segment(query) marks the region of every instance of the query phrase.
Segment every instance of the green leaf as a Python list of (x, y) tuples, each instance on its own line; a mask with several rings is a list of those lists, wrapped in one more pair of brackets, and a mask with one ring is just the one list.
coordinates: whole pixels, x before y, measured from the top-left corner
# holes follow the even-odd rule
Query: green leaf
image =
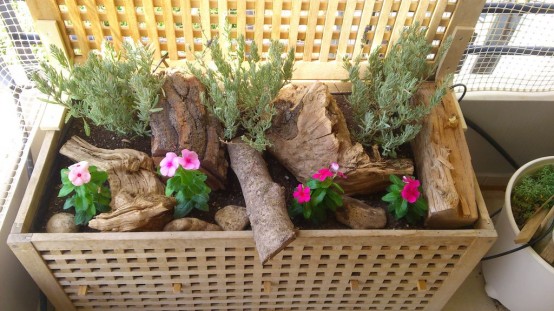
[(401, 179), (397, 176), (393, 174), (392, 173), (389, 177), (390, 180), (393, 184), (398, 185), (403, 185), (403, 183)]
[(110, 205), (105, 204), (101, 204), (99, 203), (97, 204), (96, 205), (96, 210), (99, 212), (103, 212), (101, 213), (108, 212), (111, 210), (109, 206)]
[(63, 185), (58, 194), (58, 197), (62, 197), (66, 196), (72, 192), (74, 191), (74, 185), (70, 184), (63, 184)]
[(90, 127), (84, 118), (83, 119), (83, 124), (86, 136), (90, 136)]
[(310, 206), (305, 206), (303, 210), (303, 215), (305, 219), (310, 219), (312, 215), (312, 208), (308, 207)]
[(318, 188), (318, 181), (314, 179), (310, 179), (306, 184), (306, 186), (313, 190)]
[(332, 186), (336, 188), (340, 194), (344, 194), (344, 190), (339, 184), (335, 183), (333, 183)]
[(194, 202), (190, 200), (177, 204), (174, 210), (174, 218), (182, 218), (189, 214), (192, 210), (194, 207)]
[(83, 225), (87, 223), (87, 214), (84, 212), (76, 212), (74, 220), (76, 225)]
[(322, 188), (327, 188), (331, 186), (332, 183), (333, 185), (333, 178), (328, 178), (330, 177), (326, 178), (323, 182), (319, 182), (319, 186), (317, 187)]
[(312, 202), (313, 206), (317, 206), (318, 205), (322, 202), (326, 195), (327, 191), (327, 189), (323, 188), (319, 188), (315, 190), (312, 196), (310, 201)]
[(343, 203), (342, 196), (335, 192), (331, 190), (327, 192), (327, 196), (333, 203), (333, 204), (335, 207), (333, 210), (334, 212), (336, 209), (336, 207), (337, 207), (343, 206)]
[(294, 199), (292, 205), (290, 205), (288, 209), (288, 213), (290, 217), (294, 217), (298, 215), (302, 214), (303, 210), (303, 206), (300, 204), (295, 200)]
[(391, 203), (397, 200), (399, 197), (398, 195), (392, 192), (390, 192), (381, 198), (382, 202), (383, 201)]
[(428, 208), (426, 201), (421, 197), (413, 204), (415, 210), (419, 212), (423, 212), (423, 213), (427, 212)]
[(201, 194), (197, 194), (192, 197), (192, 199), (195, 203), (196, 201), (195, 208), (206, 212), (208, 212), (209, 211), (209, 207), (207, 203), (208, 201), (208, 197), (204, 195)]
[(70, 208), (74, 206), (75, 198), (75, 196), (73, 196), (67, 199), (66, 200), (63, 206), (64, 211), (65, 210)]
[(400, 194), (401, 190), (402, 190), (401, 187), (395, 184), (388, 186), (388, 191), (390, 192), (394, 192)]
[(68, 177), (69, 169), (67, 168), (65, 168), (60, 171), (61, 180), (63, 184), (71, 184)]
[(396, 215), (398, 220), (399, 219), (405, 217), (408, 212), (408, 202), (406, 201), (402, 201), (401, 205), (400, 203), (400, 208), (396, 210)]

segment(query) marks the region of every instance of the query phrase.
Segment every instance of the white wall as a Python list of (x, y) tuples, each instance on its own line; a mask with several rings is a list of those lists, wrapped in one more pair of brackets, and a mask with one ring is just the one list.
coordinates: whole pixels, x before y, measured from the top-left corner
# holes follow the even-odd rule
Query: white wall
[[(554, 94), (539, 94), (533, 97), (522, 100), (519, 94), (509, 94), (501, 96), (491, 93), (484, 93), (476, 95), (468, 95), (460, 104), (465, 117), (470, 119), (484, 130), (498, 142), (512, 157), (520, 166), (533, 159), (544, 156), (554, 155)], [(469, 129), (466, 134), (474, 168), (479, 179), (481, 185), (502, 185), (506, 183), (514, 170), (494, 148), (473, 130)]]

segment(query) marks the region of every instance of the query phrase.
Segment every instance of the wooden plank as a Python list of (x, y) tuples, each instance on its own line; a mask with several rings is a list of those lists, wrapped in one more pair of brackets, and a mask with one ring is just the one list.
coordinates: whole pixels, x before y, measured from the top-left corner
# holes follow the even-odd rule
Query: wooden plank
[(539, 229), (543, 223), (548, 223), (550, 219), (554, 216), (554, 209), (548, 209), (545, 207), (552, 203), (551, 202), (554, 197), (553, 195), (545, 201), (533, 214), (526, 222), (524, 226), (514, 239), (514, 243), (521, 244), (529, 242), (536, 234)]
[(125, 15), (127, 19), (128, 27), (131, 33), (131, 37), (134, 42), (139, 42), (140, 40), (140, 35), (139, 28), (136, 15), (134, 1), (132, 0), (125, 0)]
[(169, 58), (174, 60), (179, 59), (177, 52), (176, 40), (175, 31), (175, 24), (173, 16), (173, 10), (171, 0), (165, 0), (162, 7), (165, 26), (165, 31), (169, 56)]
[(420, 25), (423, 25), (423, 22), (426, 16), (425, 17), (428, 8), (429, 6), (429, 0), (420, 0), (418, 4), (418, 6), (413, 19), (414, 23), (418, 21)]
[(329, 0), (326, 15), (325, 22), (319, 55), (319, 61), (325, 62), (328, 61), (331, 39), (332, 41), (332, 36), (334, 31), (337, 8), (339, 0)]
[(297, 44), (298, 35), (298, 31), (300, 19), (300, 14), (302, 1), (293, 1), (290, 20), (289, 29), (289, 48), (296, 48)]
[(182, 0), (180, 1), (182, 13), (182, 21), (185, 40), (186, 60), (194, 60), (195, 56), (194, 55), (194, 42), (193, 29), (191, 11), (191, 5), (190, 0)]
[(337, 57), (341, 57), (345, 55), (348, 42), (351, 31), (352, 24), (352, 20), (356, 4), (356, 1), (347, 1), (342, 23), (341, 28), (337, 49)]
[[(54, 45), (62, 50), (68, 59), (70, 59), (70, 57), (73, 53), (68, 54), (68, 50), (66, 48), (65, 43), (62, 36), (62, 33), (59, 28), (57, 21), (53, 20), (35, 20), (35, 28), (39, 35), (44, 46), (47, 47), (50, 45)], [(53, 105), (47, 105), (48, 107)]]
[(453, 36), (452, 43), (450, 47), (445, 53), (444, 57), (438, 65), (437, 70), (435, 75), (435, 79), (438, 80), (443, 79), (447, 74), (454, 73), (465, 50), (472, 36), (474, 31), (474, 27), (455, 27), (455, 29), (452, 36)]
[[(375, 4), (374, 0), (369, 1), (369, 0), (364, 3), (362, 15), (358, 29), (356, 39), (352, 56), (353, 59), (359, 55), (362, 49), (362, 47), (365, 43), (364, 36), (366, 33), (365, 29), (370, 23), (373, 12), (373, 8)], [(406, 0), (404, 3), (408, 3)]]
[(312, 51), (313, 53), (315, 34), (316, 28), (320, 2), (319, 0), (310, 0), (310, 5), (308, 13), (308, 20), (306, 34), (304, 42), (304, 50), (303, 61), (312, 61)]
[(256, 1), (255, 6), (255, 15), (254, 36), (254, 40), (258, 48), (260, 53), (263, 51), (263, 34), (265, 10), (265, 2), (263, 1)]
[(224, 37), (226, 36), (225, 29), (227, 23), (228, 13), (227, 0), (218, 0), (218, 25), (219, 35), (220, 37)]
[(152, 1), (143, 1), (143, 5), (144, 15), (148, 36), (152, 45), (154, 49), (154, 59), (161, 59), (161, 51), (159, 38), (158, 33), (157, 25), (153, 3)]
[(427, 33), (426, 35), (427, 41), (431, 42), (435, 36), (438, 27), (442, 19), (443, 14), (445, 10), (448, 0), (437, 0), (429, 25), (427, 29)]
[(461, 126), (464, 132), (467, 131), (467, 124), (464, 117), (457, 98), (455, 92), (446, 92), (448, 93), (444, 96), (448, 96), (450, 101), (454, 103), (456, 111), (458, 117), (456, 117), (456, 121), (461, 123)]
[(32, 234), (12, 234), (8, 236), (7, 243), (15, 255), (41, 290), (48, 298), (50, 302), (54, 305), (57, 310), (66, 310), (70, 311), (76, 309), (68, 298), (64, 291), (42, 259), (40, 254), (34, 247), (31, 242)]
[(76, 3), (72, 1), (68, 1), (66, 4), (68, 10), (68, 14), (71, 21), (73, 25), (73, 28), (77, 37), (77, 43), (82, 55), (87, 56), (90, 50), (89, 45), (88, 38), (81, 17), (81, 13)]
[(388, 21), (388, 18), (390, 14), (393, 2), (393, 0), (385, 0), (382, 7), (379, 17), (371, 47), (370, 52), (374, 51), (376, 49), (380, 49), (381, 47), (384, 35)]
[(99, 50), (102, 45), (104, 38), (101, 22), (99, 18), (97, 6), (96, 1), (85, 1), (86, 13), (87, 17), (91, 23), (91, 27), (96, 45)]
[(281, 32), (281, 28), (282, 8), (283, 0), (277, 0), (273, 1), (272, 18), (271, 40), (279, 40), (280, 38)]
[(111, 34), (114, 47), (117, 51), (121, 50), (121, 46), (123, 39), (121, 31), (120, 23), (117, 12), (116, 7), (113, 1), (105, 1), (106, 12), (108, 19), (109, 27)]
[(239, 35), (245, 36), (246, 34), (246, 1), (237, 1), (237, 37), (241, 36)]
[(478, 19), (485, 4), (486, 0), (477, 0), (473, 1), (457, 1), (455, 10), (454, 10), (450, 20), (449, 26), (446, 30), (445, 37), (452, 35), (456, 27), (469, 27), (473, 28), (476, 24)]
[(394, 25), (391, 31), (391, 37), (390, 37), (387, 51), (389, 51), (397, 40), (398, 40), (406, 22), (407, 16), (410, 6), (410, 1), (403, 1), (400, 6), (399, 11), (398, 9), (397, 14)]
[(209, 1), (200, 1), (200, 18), (203, 36), (202, 41), (205, 45), (207, 42), (208, 39), (209, 41), (212, 37), (211, 32), (210, 9), (210, 5)]

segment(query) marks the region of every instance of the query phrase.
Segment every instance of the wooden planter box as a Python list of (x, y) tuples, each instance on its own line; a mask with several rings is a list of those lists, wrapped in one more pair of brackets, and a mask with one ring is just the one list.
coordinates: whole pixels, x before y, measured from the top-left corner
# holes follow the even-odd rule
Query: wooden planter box
[[(8, 242), (13, 251), (48, 298), (58, 310), (214, 310), (242, 309), (335, 310), (440, 310), (491, 246), (496, 236), (478, 187), (474, 189), (480, 218), (470, 230), (350, 230), (300, 231), (297, 239), (263, 267), (259, 263), (251, 232), (171, 232), (50, 234), (29, 232), (54, 158), (59, 132), (50, 130), (46, 136), (25, 196)], [(87, 51), (99, 48), (102, 36), (111, 35), (117, 48), (125, 35), (137, 40), (146, 35), (153, 41), (158, 58), (165, 49), (172, 61), (193, 57), (191, 52), (181, 53), (187, 44), (195, 52), (201, 48), (202, 33), (193, 27), (197, 23), (210, 30), (210, 23), (219, 23), (219, 30), (207, 31), (208, 38), (217, 34), (225, 20), (213, 10), (233, 12), (228, 18), (238, 26), (237, 31), (256, 41), (261, 47), (264, 39), (288, 39), (288, 45), (296, 45), (298, 60), (293, 80), (339, 80), (345, 78), (339, 57), (349, 52), (354, 55), (379, 46), (385, 54), (388, 44), (392, 44), (403, 26), (418, 21), (429, 28), (428, 39), (442, 41), (448, 34), (455, 37), (449, 53), (439, 68), (439, 77), (454, 70), (470, 37), (484, 1), (362, 1), (351, 0), (307, 1), (121, 1), (122, 10), (117, 10), (112, 1), (104, 1), (104, 11), (87, 3), (84, 10), (74, 0), (28, 1), (29, 7), (42, 32), (40, 37), (65, 48), (76, 61), (82, 60)], [(365, 28), (373, 42), (369, 48), (360, 49)], [(469, 154), (463, 142), (460, 150), (450, 150), (456, 154)], [(165, 22), (163, 29), (157, 24), (161, 19)], [(338, 30), (332, 26), (337, 23), (343, 26)], [(251, 12), (264, 12), (263, 18), (256, 14)], [(123, 20), (127, 26), (118, 27)]]

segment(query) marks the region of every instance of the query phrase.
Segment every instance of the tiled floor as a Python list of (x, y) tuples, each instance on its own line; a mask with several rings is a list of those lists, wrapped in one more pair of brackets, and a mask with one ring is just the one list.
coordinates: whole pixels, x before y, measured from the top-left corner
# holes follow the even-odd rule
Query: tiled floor
[[(462, 285), (449, 301), (443, 310), (444, 311), (509, 311), (508, 309), (502, 306), (499, 302), (489, 298), (485, 292), (484, 287), (485, 282), (479, 265), (468, 277)], [(503, 206), (504, 198), (504, 191), (483, 191), (483, 195), (488, 209), (491, 214)]]

